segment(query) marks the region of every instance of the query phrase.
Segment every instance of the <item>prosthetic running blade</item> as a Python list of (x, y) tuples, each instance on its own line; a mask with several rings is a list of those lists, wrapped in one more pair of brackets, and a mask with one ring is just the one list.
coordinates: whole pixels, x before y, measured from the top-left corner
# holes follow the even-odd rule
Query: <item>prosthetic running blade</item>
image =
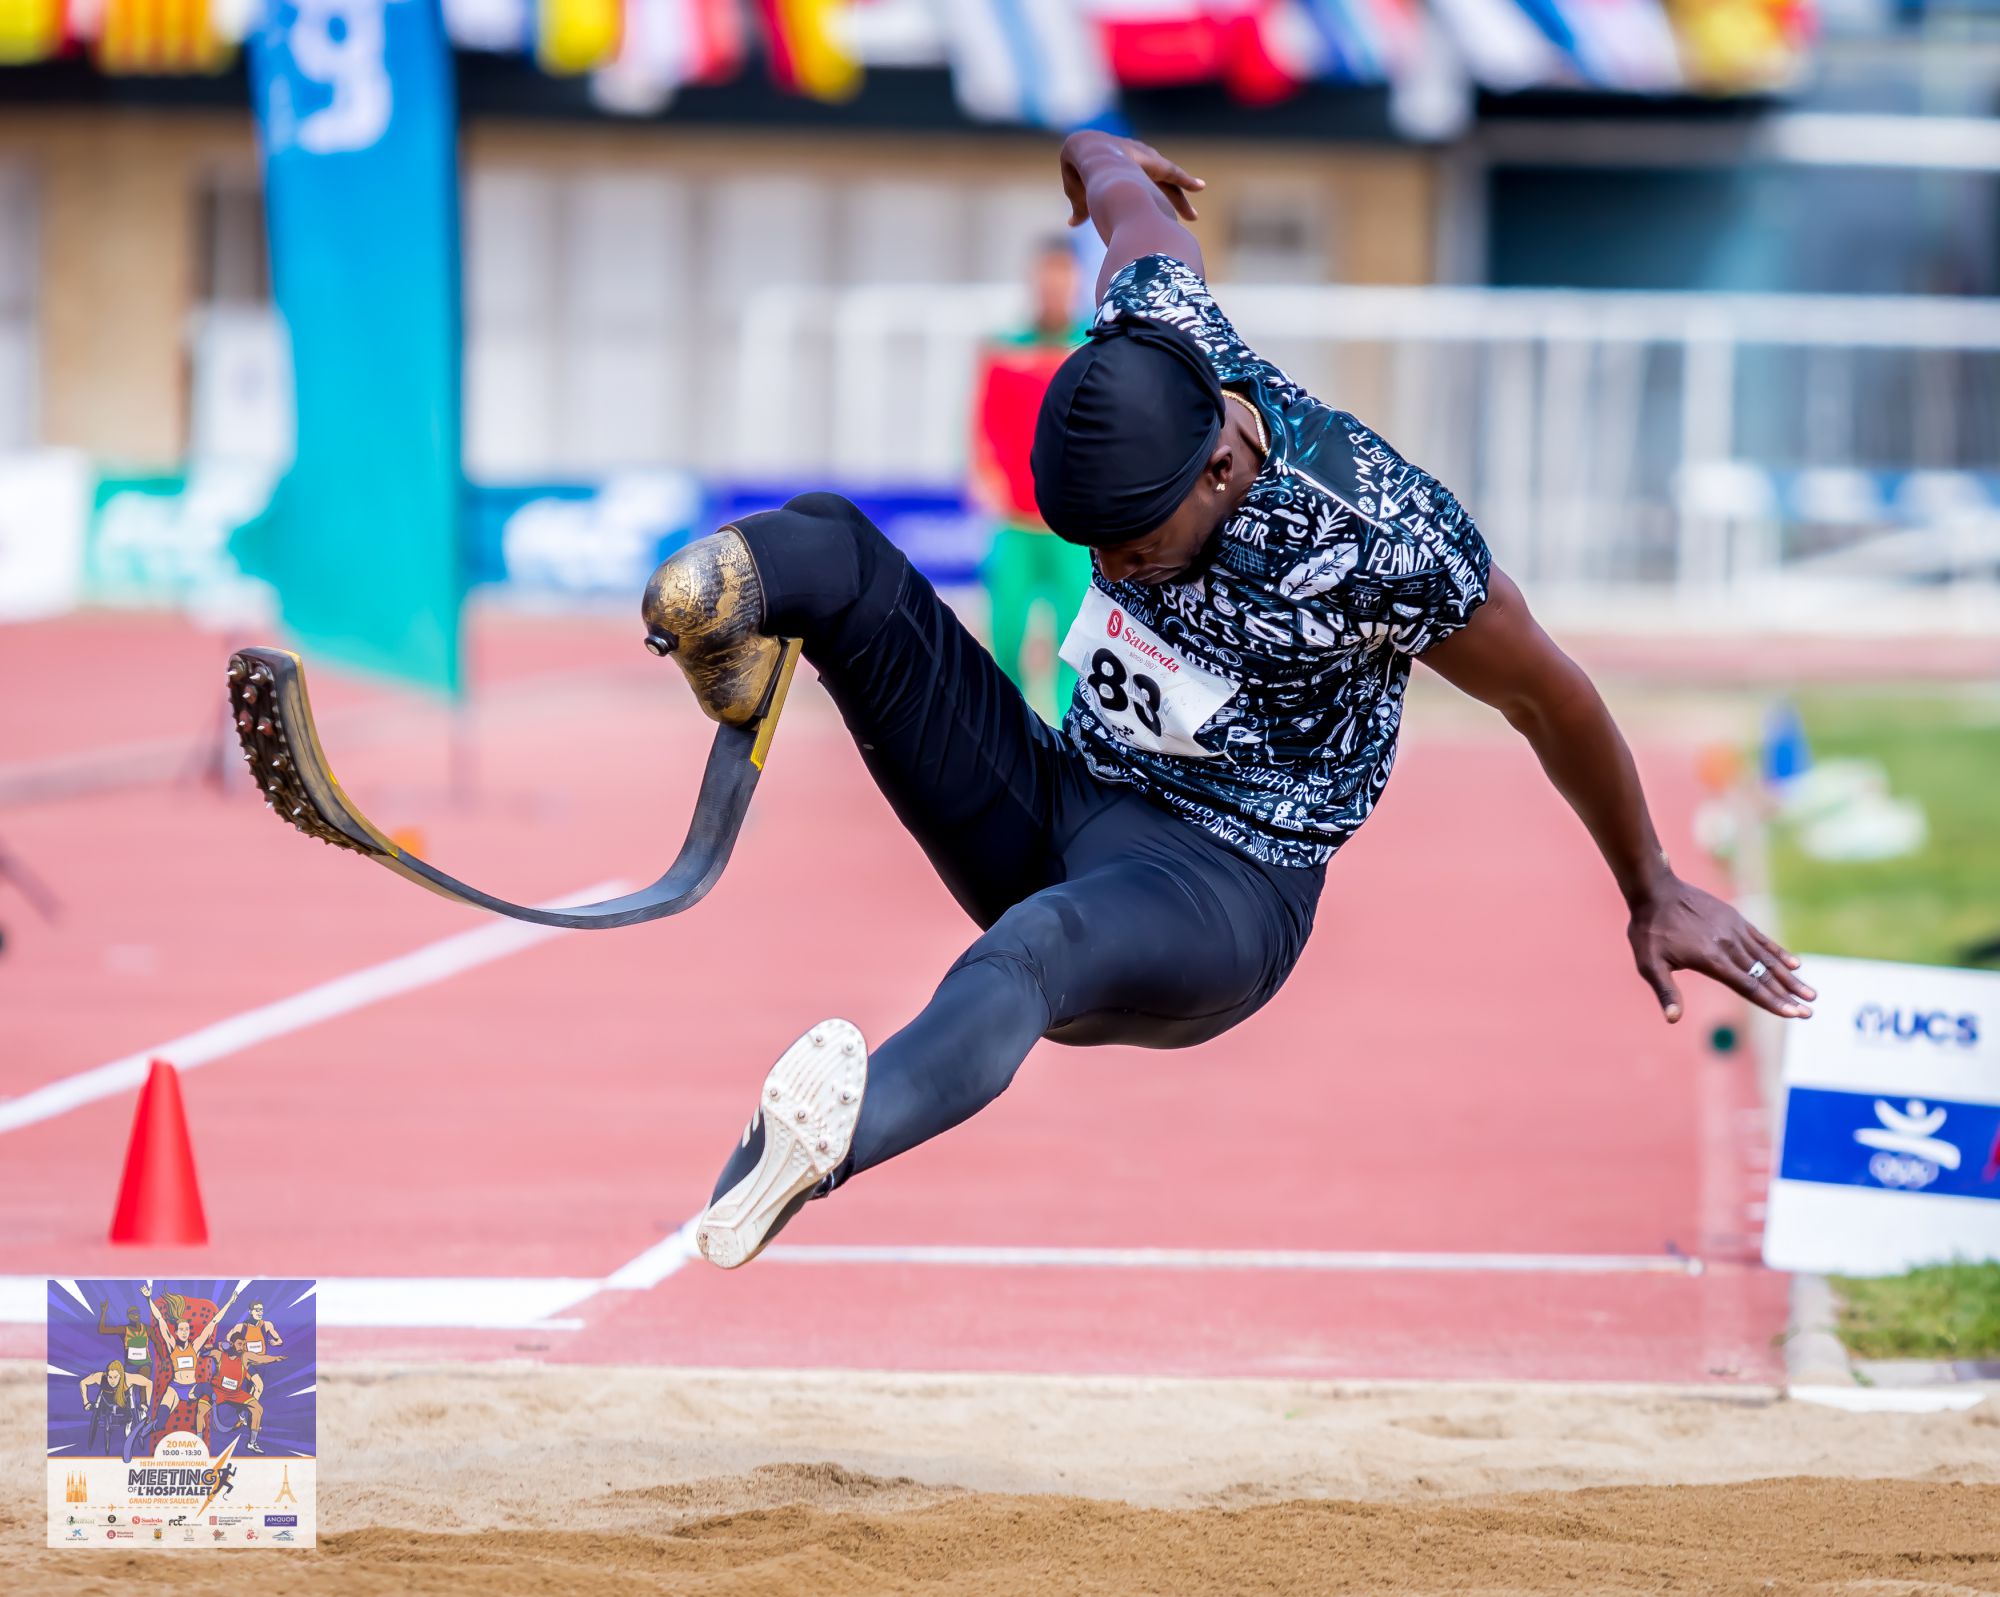
[(349, 801), (330, 769), (316, 731), (299, 656), (288, 651), (247, 647), (232, 655), (227, 674), (235, 725), (249, 766), (270, 808), (306, 835), (359, 854), (444, 897), (526, 921), (560, 927), (594, 929), (637, 924), (687, 910), (717, 883), (731, 853), (762, 769), (800, 651), (798, 640), (787, 640), (756, 717), (743, 726), (718, 725), (685, 841), (675, 861), (657, 881), (636, 892), (591, 904), (554, 910), (520, 905), (476, 889), (398, 847)]

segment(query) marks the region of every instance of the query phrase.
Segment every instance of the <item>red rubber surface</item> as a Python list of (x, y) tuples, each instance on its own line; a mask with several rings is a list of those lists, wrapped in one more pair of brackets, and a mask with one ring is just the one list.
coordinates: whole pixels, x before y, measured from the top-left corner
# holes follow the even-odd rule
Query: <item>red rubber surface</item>
[[(1691, 981), (1689, 1020), (1670, 1030), (1629, 968), (1619, 902), (1581, 830), (1512, 736), (1426, 737), (1421, 703), (1380, 814), (1334, 866), (1309, 954), (1279, 999), (1233, 1034), (1189, 1053), (1039, 1048), (1008, 1095), (968, 1125), (810, 1208), (786, 1235), (796, 1242), (1698, 1255), (1702, 1276), (1012, 1268), (762, 1262), (727, 1277), (697, 1261), (646, 1292), (604, 1292), (572, 1311), (581, 1328), (544, 1332), (329, 1331), (327, 1349), (711, 1364), (1269, 1375), (1775, 1379), (1785, 1283), (1756, 1267), (1747, 1211), (1763, 1151), (1748, 1064), (1709, 1056), (1704, 1037), (1734, 1006)], [(695, 912), (639, 929), (567, 936), (192, 1071), (183, 1082), (214, 1242), (200, 1256), (127, 1252), (104, 1243), (133, 1094), (0, 1136), (0, 1275), (152, 1274), (183, 1265), (266, 1275), (605, 1276), (696, 1212), (772, 1058), (811, 1021), (840, 1013), (878, 1039), (909, 1017), (973, 933), (875, 794), (831, 710), (803, 673), (734, 864)], [(482, 918), (273, 823), (248, 792), (157, 784), (0, 806), (0, 839), (64, 900), (63, 919), (46, 927), (0, 882), (0, 1097), (18, 1094), (482, 922)], [(325, 743), (345, 786), (378, 824), (421, 827), (427, 858), (498, 893), (526, 899), (658, 872), (677, 847), (709, 736), (674, 672), (645, 656), (629, 623), (488, 618), (478, 629), (479, 698), (464, 727), (473, 796), (454, 801), (445, 712), (314, 671)], [(26, 762), (198, 734), (217, 694), (225, 645), (163, 620), (90, 617), (0, 632), (0, 700), (0, 783)], [(1691, 862), (1692, 751), (1663, 744), (1639, 749), (1657, 817), (1675, 858)], [(37, 1351), (37, 1329), (0, 1326), (0, 1355)]]

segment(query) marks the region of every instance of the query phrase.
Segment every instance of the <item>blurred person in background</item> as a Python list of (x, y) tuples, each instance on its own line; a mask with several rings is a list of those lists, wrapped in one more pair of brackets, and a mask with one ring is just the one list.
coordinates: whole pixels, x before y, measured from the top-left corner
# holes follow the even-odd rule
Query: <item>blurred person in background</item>
[[(1062, 361), (1088, 330), (1076, 313), (1079, 272), (1070, 240), (1052, 235), (1038, 242), (1030, 271), (1031, 322), (996, 339), (983, 352), (973, 419), (971, 491), (975, 504), (993, 518), (995, 528), (981, 572), (990, 605), (990, 648), (1001, 668), (1048, 722), (1057, 722), (1069, 701), (1078, 677), (1056, 651), (1076, 616), (1090, 582), (1090, 552), (1051, 535), (1035, 504), (1030, 457), (1035, 423), (1046, 390)], [(1038, 606), (1046, 606), (1052, 621), (1047, 673), (1037, 669), (1031, 681), (1024, 652), (1031, 619)]]

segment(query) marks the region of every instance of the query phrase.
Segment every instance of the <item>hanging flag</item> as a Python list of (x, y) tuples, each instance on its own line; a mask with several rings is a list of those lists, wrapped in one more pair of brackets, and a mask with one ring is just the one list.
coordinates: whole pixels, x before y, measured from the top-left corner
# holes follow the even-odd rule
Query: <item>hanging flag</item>
[(1098, 23), (1107, 61), (1117, 82), (1128, 87), (1158, 87), (1209, 81), (1220, 76), (1225, 56), (1221, 26), (1204, 0), (1088, 0)]
[(592, 97), (607, 110), (627, 115), (651, 115), (664, 109), (681, 85), (726, 82), (741, 72), (746, 50), (744, 21), (739, 0), (626, 0), (621, 45), (615, 60), (592, 77)]
[(214, 26), (208, 0), (104, 0), (95, 47), (96, 64), (107, 74), (142, 74), (167, 75), (220, 71), (235, 52)]
[(1628, 92), (1661, 93), (1680, 88), (1684, 82), (1675, 36), (1660, 0), (1555, 0), (1567, 16), (1586, 80)]
[(1796, 79), (1803, 66), (1805, 53), (1815, 34), (1817, 20), (1813, 0), (1670, 0), (1672, 21), (1687, 76), (1698, 88), (1717, 93), (1755, 92), (1783, 87)]
[(1149, 88), (1220, 80), (1234, 97), (1247, 103), (1268, 103), (1284, 98), (1304, 83), (1331, 73), (1337, 56), (1327, 37), (1328, 19), (1314, 14), (1313, 0), (1090, 0), (1113, 75), (1120, 84)]
[(756, 0), (772, 77), (784, 89), (826, 102), (850, 99), (861, 89), (862, 69), (841, 35), (841, 25), (848, 0)]
[(1569, 60), (1515, 0), (1430, 0), (1474, 81), (1500, 93), (1560, 83), (1574, 77)]
[(461, 609), (468, 576), (462, 538), (460, 200), (453, 59), (437, 4), (410, 0), (267, 0), (250, 48), (275, 302), (289, 334), (297, 438), (295, 456), (263, 514), (232, 534), (231, 548), (243, 570), (277, 588), (286, 629), (314, 656), (457, 694), (463, 684)]
[(449, 40), (458, 49), (496, 54), (527, 54), (535, 45), (535, 25), (532, 0), (443, 0), (443, 17)]
[(1079, 0), (936, 0), (938, 20), (945, 36), (956, 99), (966, 114), (980, 121), (1025, 123), (1066, 130), (1094, 121), (1114, 109), (1115, 87), (1095, 30), (1079, 11)]
[(1415, 69), (1421, 45), (1422, 18), (1416, 0), (1303, 0), (1303, 11), (1320, 36), (1328, 60), (1322, 76), (1355, 83), (1383, 83), (1398, 80)]
[(45, 60), (58, 53), (64, 41), (63, 0), (0, 0), (0, 64), (19, 64)]
[(1674, 38), (1659, 0), (1515, 0), (1537, 29), (1556, 48), (1577, 80), (1596, 87), (1638, 92), (1660, 92), (1680, 86), (1682, 79)]
[(565, 77), (599, 68), (614, 58), (619, 48), (622, 20), (621, 0), (537, 0), (535, 52), (538, 64), (548, 73)]

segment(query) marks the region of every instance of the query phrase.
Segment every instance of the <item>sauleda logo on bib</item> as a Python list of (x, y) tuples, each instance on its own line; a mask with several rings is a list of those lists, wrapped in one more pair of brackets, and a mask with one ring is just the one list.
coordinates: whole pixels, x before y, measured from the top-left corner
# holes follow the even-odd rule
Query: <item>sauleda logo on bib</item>
[(1123, 628), (1123, 614), (1121, 610), (1113, 608), (1110, 613), (1106, 629), (1108, 637), (1118, 638)]

